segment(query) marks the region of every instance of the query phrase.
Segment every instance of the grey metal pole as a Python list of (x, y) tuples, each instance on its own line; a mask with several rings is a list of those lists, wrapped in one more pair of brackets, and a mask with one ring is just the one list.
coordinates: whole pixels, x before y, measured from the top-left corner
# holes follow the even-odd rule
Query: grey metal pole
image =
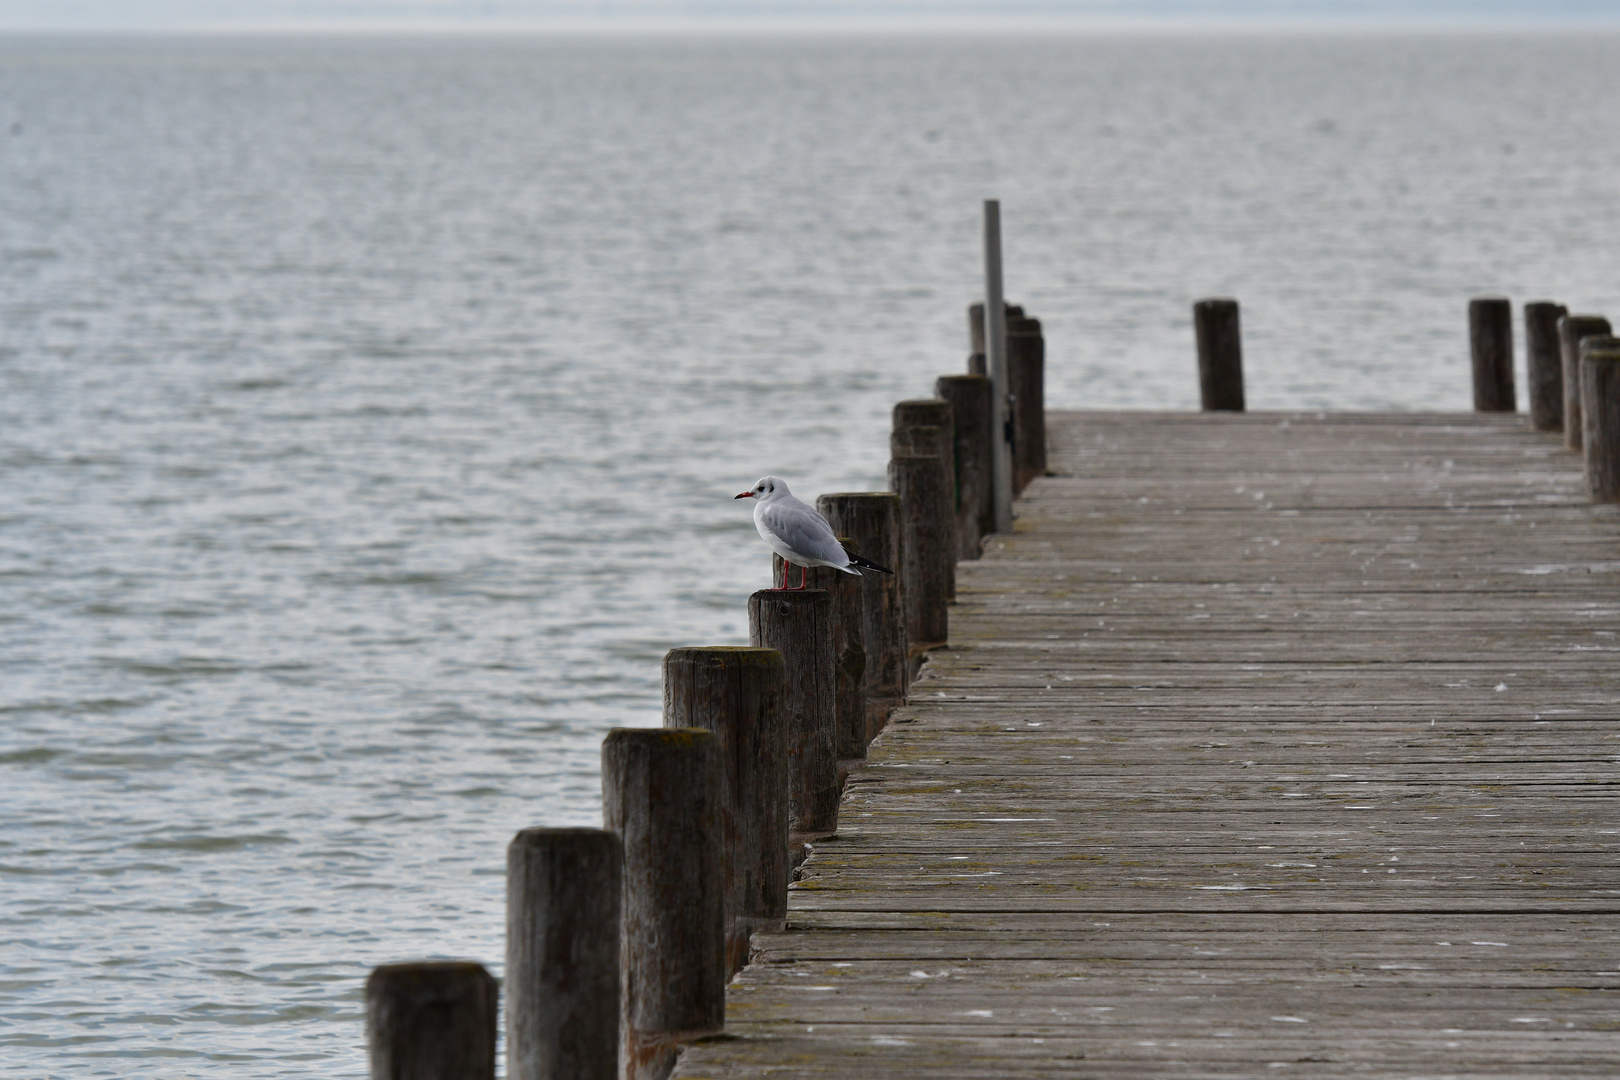
[(984, 246), (986, 291), (984, 323), (987, 364), (992, 384), (992, 484), (995, 528), (996, 532), (1010, 532), (1012, 528), (1012, 447), (1008, 436), (1011, 420), (1008, 398), (1009, 386), (1006, 344), (1006, 317), (1003, 290), (999, 200), (984, 200)]

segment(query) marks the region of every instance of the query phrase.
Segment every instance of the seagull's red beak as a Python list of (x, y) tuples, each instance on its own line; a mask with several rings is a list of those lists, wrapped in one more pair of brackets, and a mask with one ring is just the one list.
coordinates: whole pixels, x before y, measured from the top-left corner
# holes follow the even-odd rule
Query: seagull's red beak
[(734, 496), (734, 501), (737, 499), (751, 498), (755, 496), (755, 491), (749, 490)]

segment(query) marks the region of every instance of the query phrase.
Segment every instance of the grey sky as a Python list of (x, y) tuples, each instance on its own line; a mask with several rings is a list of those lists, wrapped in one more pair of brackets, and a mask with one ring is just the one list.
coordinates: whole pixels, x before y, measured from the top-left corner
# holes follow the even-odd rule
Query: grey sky
[(0, 30), (243, 29), (254, 27), (363, 28), (542, 26), (747, 25), (799, 24), (932, 26), (1072, 22), (1083, 25), (1146, 23), (1164, 25), (1221, 23), (1377, 25), (1620, 24), (1620, 0), (0, 0)]

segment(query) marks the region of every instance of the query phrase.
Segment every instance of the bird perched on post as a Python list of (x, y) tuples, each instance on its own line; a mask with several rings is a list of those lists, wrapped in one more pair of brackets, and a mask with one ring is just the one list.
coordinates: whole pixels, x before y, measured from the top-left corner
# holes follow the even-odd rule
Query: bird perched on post
[(808, 566), (824, 566), (860, 576), (869, 573), (893, 574), (892, 570), (880, 566), (849, 551), (836, 535), (824, 517), (811, 506), (793, 496), (785, 482), (780, 477), (764, 476), (750, 489), (736, 495), (735, 499), (755, 499), (753, 515), (757, 530), (774, 552), (784, 559), (781, 589), (787, 590), (788, 567), (795, 564), (801, 568), (801, 583), (793, 591), (805, 589)]

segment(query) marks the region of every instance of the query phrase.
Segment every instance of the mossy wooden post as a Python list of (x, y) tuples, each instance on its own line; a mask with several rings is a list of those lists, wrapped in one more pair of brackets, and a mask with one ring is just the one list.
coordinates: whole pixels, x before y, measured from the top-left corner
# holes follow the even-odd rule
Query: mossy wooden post
[[(865, 680), (866, 661), (864, 607), (864, 577), (825, 567), (812, 567), (807, 572), (807, 588), (825, 591), (831, 598), (831, 630), (833, 642), (835, 690), (835, 735), (836, 755), (840, 759), (865, 757), (867, 714)], [(781, 574), (783, 559), (773, 555), (773, 573)]]
[(902, 552), (899, 497), (891, 492), (826, 493), (817, 499), (817, 507), (839, 536), (849, 538), (862, 556), (894, 571), (890, 575), (868, 574), (862, 581), (863, 640), (865, 645), (865, 685), (866, 719), (864, 739), (868, 744), (886, 722), (890, 711), (904, 701), (908, 682), (909, 643), (902, 589)]
[(1472, 364), (1474, 409), (1481, 412), (1512, 412), (1517, 411), (1513, 372), (1512, 306), (1508, 299), (1497, 297), (1472, 298), (1469, 305), (1470, 346)]
[(1245, 411), (1241, 351), (1241, 332), (1238, 300), (1228, 298), (1205, 298), (1194, 303), (1193, 310), (1199, 369), (1201, 407), (1203, 411)]
[(721, 817), (728, 975), (747, 963), (750, 936), (756, 931), (783, 929), (790, 875), (787, 785), (788, 716), (784, 707), (785, 667), (780, 651), (748, 647), (687, 647), (668, 651), (663, 661), (663, 724), (669, 728), (704, 728), (716, 734), (721, 764)]
[(585, 828), (532, 828), (517, 833), (507, 850), (506, 1040), (508, 1080), (619, 1080), (620, 936), (623, 852), (619, 836), (606, 830)]
[(429, 962), (382, 965), (374, 969), (366, 983), (366, 1024), (371, 1080), (493, 1080), (495, 1072), (498, 989), (496, 981), (481, 964), (466, 962)]
[(948, 640), (948, 560), (943, 549), (949, 541), (934, 526), (948, 506), (936, 456), (907, 455), (892, 456), (888, 467), (890, 484), (900, 497), (902, 548), (901, 573), (912, 665), (925, 649), (941, 644)]
[(825, 590), (760, 590), (749, 596), (748, 607), (750, 645), (778, 650), (784, 659), (784, 704), (788, 718), (788, 800), (791, 832), (808, 837), (832, 835), (836, 830), (838, 792), (837, 767), (835, 658), (832, 631), (832, 598)]
[(1045, 474), (1047, 465), (1044, 402), (1044, 340), (1039, 319), (1014, 316), (1008, 320), (1008, 354), (1009, 392), (1012, 402), (1014, 492), (1020, 494), (1034, 478)]
[(1595, 502), (1620, 502), (1620, 338), (1595, 334), (1581, 341), (1581, 387), (1584, 465), (1588, 489)]
[(957, 559), (978, 559), (982, 552), (982, 537), (993, 530), (994, 523), (990, 484), (990, 447), (991, 387), (987, 376), (971, 375), (941, 376), (936, 383), (936, 393), (951, 404), (954, 421), (956, 476), (956, 530), (958, 542)]
[(721, 773), (717, 738), (703, 729), (611, 729), (602, 745), (604, 825), (621, 836), (624, 850), (624, 886), (621, 928), (622, 1069), (625, 1080), (662, 1080), (670, 1074), (680, 1044), (723, 1029), (726, 974), (720, 809)]
[(1535, 301), (1524, 305), (1527, 378), (1530, 416), (1534, 429), (1544, 431), (1561, 430), (1563, 425), (1563, 377), (1557, 323), (1568, 312), (1564, 306), (1550, 301)]
[(1557, 321), (1564, 395), (1563, 422), (1566, 449), (1578, 450), (1582, 449), (1582, 409), (1579, 352), (1581, 340), (1587, 336), (1612, 334), (1610, 322), (1602, 316), (1577, 314), (1565, 316)]

